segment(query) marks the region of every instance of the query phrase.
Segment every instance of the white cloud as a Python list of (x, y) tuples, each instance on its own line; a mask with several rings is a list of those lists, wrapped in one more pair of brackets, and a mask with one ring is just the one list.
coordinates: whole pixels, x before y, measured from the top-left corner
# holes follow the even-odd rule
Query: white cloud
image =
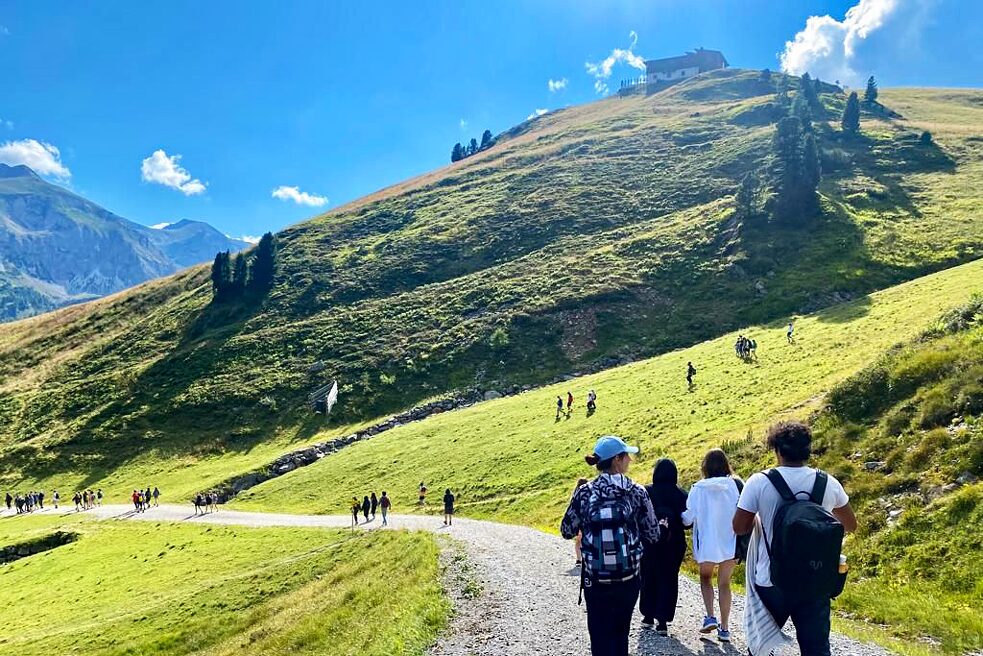
[(50, 175), (66, 181), (71, 175), (70, 170), (61, 162), (59, 149), (51, 144), (30, 139), (15, 141), (8, 141), (0, 146), (0, 163), (11, 165), (25, 165), (42, 175)]
[(162, 222), (150, 226), (150, 228), (160, 230), (165, 228), (172, 224), (169, 222)]
[(468, 126), (468, 122), (466, 119), (462, 118), (459, 121), (459, 126), (462, 131), (466, 130)]
[(299, 187), (295, 186), (290, 186), (282, 185), (273, 190), (272, 197), (284, 200), (290, 200), (301, 205), (306, 205), (314, 207), (320, 207), (325, 205), (330, 201), (327, 197), (300, 191)]
[(142, 161), (141, 168), (141, 176), (144, 181), (161, 184), (179, 191), (186, 195), (195, 195), (203, 193), (206, 189), (206, 184), (195, 178), (185, 169), (179, 165), (181, 155), (168, 156), (164, 149), (158, 149), (153, 154)]
[(525, 120), (530, 120), (543, 115), (549, 112), (549, 110), (544, 108), (536, 108), (534, 112), (527, 116)]
[(548, 87), (550, 92), (556, 92), (562, 90), (566, 88), (568, 84), (568, 81), (565, 77), (558, 80), (550, 79), (548, 81)]
[(797, 33), (792, 41), (786, 42), (784, 50), (780, 56), (782, 70), (788, 73), (798, 75), (809, 72), (812, 76), (827, 80), (839, 80), (843, 83), (858, 84), (862, 79), (855, 69), (858, 47), (889, 20), (899, 7), (899, 0), (860, 0), (856, 5), (848, 9), (843, 20), (838, 21), (828, 15), (809, 17), (803, 30)]
[(232, 239), (238, 239), (246, 242), (250, 244), (255, 244), (259, 242), (260, 238), (259, 236), (243, 235), (238, 237), (234, 237), (230, 235), (225, 235)]
[(646, 70), (644, 59), (633, 52), (638, 36), (634, 30), (629, 33), (630, 44), (627, 49), (614, 48), (607, 58), (596, 63), (586, 62), (585, 67), (586, 71), (595, 78), (594, 84), (595, 90), (598, 94), (606, 94), (608, 90), (607, 81), (610, 77), (616, 64), (623, 63), (642, 71)]

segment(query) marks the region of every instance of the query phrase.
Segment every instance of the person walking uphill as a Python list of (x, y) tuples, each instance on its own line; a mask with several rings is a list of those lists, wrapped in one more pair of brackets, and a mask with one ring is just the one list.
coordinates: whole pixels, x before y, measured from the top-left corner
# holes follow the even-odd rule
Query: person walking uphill
[[(706, 635), (717, 629), (719, 641), (730, 642), (729, 620), (732, 596), (730, 586), (731, 576), (736, 565), (738, 539), (731, 525), (743, 484), (732, 477), (732, 470), (726, 455), (721, 449), (712, 449), (705, 455), (702, 465), (703, 479), (694, 484), (688, 495), (687, 508), (682, 517), (683, 523), (694, 525), (693, 542), (694, 559), (699, 565), (700, 585), (706, 612), (700, 632)], [(714, 592), (712, 580), (715, 568), (717, 572), (720, 617), (719, 622), (714, 613)]]
[(639, 607), (643, 618), (642, 623), (649, 626), (658, 621), (656, 629), (660, 635), (668, 635), (668, 623), (673, 622), (678, 598), (678, 581), (679, 571), (686, 552), (687, 544), (681, 515), (686, 510), (687, 493), (677, 485), (678, 473), (675, 463), (670, 459), (659, 459), (656, 464), (653, 473), (652, 485), (646, 487), (657, 519), (665, 519), (667, 524), (665, 531), (668, 536), (658, 543), (644, 550), (642, 561), (642, 584)]
[(840, 555), (843, 535), (856, 529), (857, 521), (846, 493), (839, 481), (824, 472), (807, 466), (811, 451), (812, 434), (808, 426), (798, 422), (781, 422), (768, 429), (767, 444), (776, 454), (778, 467), (750, 476), (742, 493), (733, 517), (733, 528), (739, 535), (753, 531), (747, 561), (747, 589), (744, 625), (748, 647), (752, 656), (766, 656), (787, 640), (781, 629), (790, 617), (793, 623), (802, 656), (830, 656), (830, 600), (842, 591), (846, 575), (846, 566)]
[(375, 518), (378, 505), (378, 498), (374, 491), (370, 495), (370, 510), (373, 521)]
[(656, 520), (650, 498), (643, 488), (627, 477), (632, 454), (638, 452), (638, 448), (628, 446), (621, 438), (609, 435), (600, 438), (586, 461), (597, 468), (601, 475), (575, 491), (561, 523), (560, 532), (564, 539), (574, 539), (579, 532), (582, 536), (583, 563), (581, 579), (582, 589), (587, 606), (587, 620), (592, 656), (627, 656), (631, 618), (640, 591), (640, 562), (645, 545), (659, 542), (661, 526)]
[(454, 512), (454, 507), (455, 497), (449, 488), (447, 488), (443, 497), (444, 511), (444, 524), (449, 526), (452, 525), (452, 521)]

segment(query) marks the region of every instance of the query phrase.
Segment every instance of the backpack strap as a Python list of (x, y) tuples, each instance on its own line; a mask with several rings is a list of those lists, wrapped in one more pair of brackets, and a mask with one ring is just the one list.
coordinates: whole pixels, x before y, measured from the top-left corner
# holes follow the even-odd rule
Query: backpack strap
[(771, 482), (783, 500), (791, 502), (796, 500), (796, 496), (794, 495), (779, 471), (773, 468), (764, 473)]
[(816, 504), (822, 506), (828, 481), (828, 476), (823, 470), (816, 470), (816, 477), (813, 488), (810, 494), (811, 501)]

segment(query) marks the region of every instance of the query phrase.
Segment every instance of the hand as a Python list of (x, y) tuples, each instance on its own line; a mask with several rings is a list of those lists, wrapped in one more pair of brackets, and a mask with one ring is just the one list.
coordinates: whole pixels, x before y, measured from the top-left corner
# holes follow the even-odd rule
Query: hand
[(666, 519), (661, 519), (657, 522), (659, 526), (668, 527), (668, 520)]

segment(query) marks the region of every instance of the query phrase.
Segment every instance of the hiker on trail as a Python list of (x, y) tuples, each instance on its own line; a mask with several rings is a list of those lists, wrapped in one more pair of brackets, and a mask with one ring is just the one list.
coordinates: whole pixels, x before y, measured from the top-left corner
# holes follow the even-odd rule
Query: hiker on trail
[[(159, 498), (160, 494), (159, 489), (155, 486), (152, 492), (153, 504), (155, 507), (159, 506)], [(100, 495), (100, 504), (101, 502), (101, 497)], [(101, 494), (101, 490), (98, 492)]]
[(811, 452), (812, 433), (807, 425), (787, 421), (772, 425), (767, 434), (767, 446), (775, 452), (778, 467), (752, 475), (748, 480), (733, 518), (733, 529), (740, 534), (752, 532), (746, 575), (746, 602), (744, 624), (748, 646), (754, 656), (766, 656), (786, 640), (780, 630), (791, 617), (801, 652), (804, 656), (830, 656), (830, 600), (841, 592), (846, 576), (845, 558), (840, 556), (843, 534), (856, 529), (857, 521), (843, 486), (836, 478), (807, 465)]
[(383, 491), (381, 498), (379, 501), (382, 518), (383, 519), (382, 523), (383, 527), (388, 525), (387, 516), (392, 504), (391, 505), (391, 500), (388, 496), (386, 491)]
[(14, 499), (12, 495), (8, 492), (7, 491), (5, 498), (6, 506), (8, 510), (10, 510)]
[(134, 505), (136, 513), (141, 511), (141, 503), (140, 494), (137, 490), (133, 490), (131, 495), (131, 499)]
[(629, 446), (619, 437), (609, 435), (601, 437), (585, 460), (599, 470), (599, 477), (575, 491), (560, 525), (561, 536), (570, 540), (582, 531), (583, 566), (581, 572), (581, 588), (587, 604), (587, 622), (593, 656), (627, 656), (631, 619), (640, 589), (640, 563), (645, 543), (658, 543), (662, 528), (655, 518), (650, 498), (643, 488), (626, 477), (633, 455), (639, 448)]
[(358, 497), (353, 496), (351, 510), (352, 513), (353, 527), (358, 525), (358, 515), (361, 509), (361, 505), (357, 498)]
[(574, 398), (571, 392), (569, 391), (568, 390), (567, 397), (567, 412), (570, 413), (572, 409), (573, 401), (574, 403)]
[(686, 378), (689, 390), (692, 390), (694, 386), (693, 379), (694, 376), (697, 372), (696, 368), (693, 366), (692, 362), (687, 362), (687, 373)]
[(199, 492), (194, 496), (193, 501), (194, 506), (195, 510), (195, 515), (204, 514), (202, 507), (204, 503), (203, 495)]
[[(574, 547), (576, 559), (576, 567), (581, 567), (583, 558), (582, 553), (582, 532), (578, 531), (577, 535), (574, 538)], [(574, 494), (583, 486), (589, 483), (588, 478), (579, 478), (575, 487)]]
[(596, 410), (596, 400), (597, 396), (595, 390), (591, 389), (588, 394), (587, 399), (587, 411), (592, 412)]
[(668, 624), (673, 621), (678, 599), (678, 579), (680, 567), (685, 555), (687, 542), (681, 517), (687, 506), (687, 494), (678, 484), (678, 470), (673, 460), (664, 458), (657, 461), (653, 471), (652, 485), (646, 487), (657, 519), (666, 521), (668, 537), (644, 550), (642, 561), (642, 584), (639, 607), (643, 617), (642, 624), (650, 626), (657, 621), (656, 631), (662, 636), (668, 636)]
[(52, 497), (55, 510), (59, 508), (60, 496), (57, 490), (53, 490), (53, 494)]
[(45, 497), (43, 490), (39, 491), (37, 496), (38, 500), (38, 505), (41, 510), (45, 509), (44, 508), (44, 495)]
[(422, 481), (419, 486), (419, 505), (421, 506), (425, 505), (426, 498), (427, 488)]
[(208, 492), (205, 496), (206, 509), (210, 512), (217, 510), (216, 503), (216, 496), (212, 492)]
[(370, 506), (371, 516), (374, 521), (378, 504), (378, 499), (374, 491), (370, 494)]
[(755, 340), (751, 338), (748, 338), (748, 353), (750, 358), (756, 361), (757, 360), (756, 351), (757, 345)]
[[(143, 498), (144, 500), (144, 504), (145, 508), (149, 508), (151, 503), (151, 490), (149, 486), (145, 489)], [(101, 505), (101, 498), (97, 496), (99, 505)]]
[(738, 358), (743, 358), (743, 354), (744, 338), (741, 334), (735, 342), (735, 352)]
[(101, 489), (102, 488), (99, 488), (96, 493), (96, 497), (97, 503), (100, 507), (102, 505), (103, 497), (103, 493)]
[[(700, 633), (707, 634), (717, 630), (718, 641), (730, 642), (729, 620), (732, 596), (730, 582), (736, 563), (738, 541), (732, 526), (732, 520), (743, 485), (733, 474), (730, 464), (725, 453), (720, 449), (712, 449), (705, 456), (701, 467), (703, 479), (695, 483), (689, 491), (686, 510), (682, 517), (684, 524), (693, 525), (693, 543), (694, 559), (699, 565), (700, 585), (706, 611)], [(720, 616), (719, 622), (714, 612), (713, 571), (717, 571)]]
[(454, 507), (455, 497), (449, 488), (446, 489), (443, 497), (444, 511), (444, 524), (448, 526), (452, 525), (452, 520), (454, 512)]
[(369, 513), (371, 504), (368, 496), (364, 496), (361, 508), (365, 521), (368, 522), (369, 520)]
[(557, 395), (556, 406), (556, 417), (558, 420), (563, 411), (563, 402), (561, 397)]
[(82, 498), (80, 493), (77, 490), (74, 494), (73, 499), (75, 506), (76, 513), (77, 511), (78, 513), (81, 509)]
[(793, 333), (794, 327), (792, 321), (788, 324), (786, 336), (787, 338), (787, 342), (790, 344), (794, 343)]

